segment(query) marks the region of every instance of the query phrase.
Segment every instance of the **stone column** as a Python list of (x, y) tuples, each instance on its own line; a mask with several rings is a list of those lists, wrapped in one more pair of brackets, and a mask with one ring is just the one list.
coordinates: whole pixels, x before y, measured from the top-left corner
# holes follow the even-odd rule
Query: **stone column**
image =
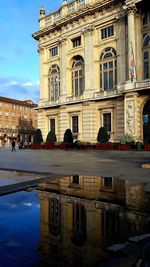
[[(135, 14), (136, 10), (135, 5), (134, 5), (127, 7), (127, 11), (128, 27), (128, 68), (130, 71), (131, 64), (131, 61), (136, 59), (135, 41)], [(136, 71), (134, 71), (134, 78), (136, 78)], [(130, 72), (129, 70), (129, 79), (130, 77)]]
[(118, 19), (117, 17), (118, 27), (118, 32), (119, 40), (117, 44), (118, 59), (117, 63), (118, 75), (118, 83), (126, 81), (126, 50), (125, 43), (126, 45), (125, 38), (126, 34), (125, 27), (125, 17), (123, 13)]
[(45, 75), (45, 69), (44, 65), (45, 57), (45, 53), (44, 48), (43, 48), (39, 46), (38, 53), (39, 53), (40, 69), (40, 102), (42, 102), (46, 100), (47, 102), (48, 100), (48, 89), (46, 85), (47, 84), (48, 84), (47, 80), (45, 79), (48, 79), (47, 75)]
[(142, 15), (139, 11), (136, 15), (136, 23), (135, 27), (136, 37), (136, 47), (137, 55), (136, 62), (137, 80), (142, 80), (143, 78), (143, 55), (142, 50), (143, 44), (142, 27)]
[(60, 41), (60, 94), (61, 100), (63, 96), (66, 96), (67, 92), (67, 37), (63, 36), (62, 36), (59, 41)]
[(93, 45), (94, 47), (93, 41), (94, 27), (93, 25), (89, 25), (83, 29), (82, 32), (84, 36), (84, 57), (85, 65), (84, 63), (85, 81), (85, 87), (84, 96), (85, 96), (89, 97), (91, 92), (89, 91), (92, 91), (94, 83), (94, 68), (93, 51)]

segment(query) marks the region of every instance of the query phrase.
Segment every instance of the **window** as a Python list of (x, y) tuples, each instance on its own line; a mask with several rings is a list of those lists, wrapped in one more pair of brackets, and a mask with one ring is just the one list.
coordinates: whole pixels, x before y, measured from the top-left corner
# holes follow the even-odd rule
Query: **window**
[(84, 63), (82, 57), (76, 57), (76, 58), (73, 63), (72, 68), (72, 87), (73, 95), (75, 96), (79, 96), (83, 94), (84, 88)]
[(61, 227), (61, 206), (60, 201), (55, 198), (51, 199), (50, 198), (49, 209), (49, 227), (50, 233), (54, 235), (55, 236), (56, 236), (60, 233)]
[(111, 113), (106, 113), (104, 114), (103, 115), (103, 126), (109, 134), (110, 131), (111, 133)]
[(50, 119), (50, 131), (53, 131), (55, 134), (55, 119)]
[(143, 72), (144, 70), (143, 77), (145, 79), (149, 79), (150, 77), (150, 12), (148, 12), (144, 14), (143, 21)]
[(77, 139), (78, 137), (79, 130), (78, 121), (78, 116), (73, 116), (72, 119), (72, 131), (74, 139)]
[(85, 0), (78, 0), (77, 4), (78, 2), (78, 7), (80, 7), (84, 5), (85, 5)]
[(58, 47), (57, 46), (50, 49), (50, 56), (54, 57), (54, 56), (58, 55)]
[(101, 39), (104, 39), (110, 37), (114, 35), (114, 26), (113, 25), (108, 27), (107, 27), (101, 30)]
[(117, 212), (114, 212), (110, 210), (105, 210), (103, 214), (103, 228), (102, 226), (104, 236), (110, 237), (108, 236), (116, 235), (118, 233), (119, 227), (119, 217)]
[(150, 62), (149, 64), (150, 60), (150, 36), (149, 34), (145, 34), (143, 37), (143, 56), (144, 72), (144, 79), (149, 79), (150, 77)]
[(74, 39), (72, 39), (72, 43), (74, 48), (77, 47), (81, 45), (81, 37), (81, 36)]
[(72, 184), (80, 185), (79, 184), (79, 175), (73, 175), (72, 178)]
[(113, 187), (113, 181), (112, 177), (104, 177), (102, 178), (103, 184), (103, 190), (109, 191), (107, 190), (111, 191), (110, 190), (112, 191)]
[(59, 99), (60, 91), (60, 73), (59, 68), (55, 63), (51, 68), (49, 74), (48, 83), (50, 96), (50, 100), (55, 101)]
[(82, 241), (84, 240), (86, 233), (86, 214), (84, 206), (79, 204), (77, 204), (74, 206), (73, 213), (73, 229), (76, 234), (78, 234), (77, 237), (83, 239)]
[(113, 89), (117, 82), (117, 66), (116, 51), (112, 48), (106, 48), (101, 55), (100, 60), (100, 88), (105, 91), (109, 90), (113, 90)]

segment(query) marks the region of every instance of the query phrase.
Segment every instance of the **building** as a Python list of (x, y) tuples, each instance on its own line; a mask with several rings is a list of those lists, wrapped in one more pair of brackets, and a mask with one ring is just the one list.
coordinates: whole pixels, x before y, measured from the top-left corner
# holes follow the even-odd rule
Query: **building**
[(96, 141), (98, 130), (102, 125), (106, 128), (112, 142), (118, 142), (125, 133), (129, 133), (134, 137), (136, 141), (142, 141), (145, 143), (150, 143), (150, 8), (148, 0), (78, 0), (68, 1), (64, 0), (61, 7), (57, 10), (49, 14), (45, 13), (44, 6), (40, 10), (40, 29), (32, 35), (38, 42), (38, 49), (40, 60), (40, 100), (38, 106), (38, 128), (40, 128), (45, 139), (50, 129), (54, 130), (57, 136), (57, 140), (62, 141), (64, 133), (67, 128), (71, 128), (75, 139), (94, 142)]
[(36, 108), (38, 104), (34, 104), (31, 100), (22, 101), (4, 97), (0, 97), (0, 146), (9, 146), (11, 143), (12, 138), (14, 138), (19, 142), (27, 143), (32, 142), (34, 132), (37, 127), (37, 111), (33, 109)]

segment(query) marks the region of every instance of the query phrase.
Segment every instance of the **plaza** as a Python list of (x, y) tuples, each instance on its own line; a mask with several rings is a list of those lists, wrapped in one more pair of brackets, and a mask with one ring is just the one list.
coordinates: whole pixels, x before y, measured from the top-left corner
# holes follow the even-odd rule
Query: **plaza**
[[(20, 176), (16, 175), (16, 183), (26, 182), (27, 184), (29, 180), (37, 180), (39, 175), (41, 180), (42, 174), (44, 178), (45, 177), (55, 178), (71, 175), (99, 176), (110, 177), (114, 176), (120, 178), (124, 180), (130, 180), (136, 182), (149, 182), (150, 178), (150, 169), (146, 168), (142, 168), (142, 164), (146, 164), (149, 163), (150, 156), (150, 152), (146, 151), (93, 151), (89, 150), (85, 151), (67, 150), (37, 150), (27, 149), (17, 150), (16, 152), (12, 152), (10, 148), (0, 148), (0, 159), (1, 157), (0, 166), (1, 170), (30, 172), (35, 174), (33, 178), (27, 175), (24, 179)], [(9, 179), (6, 174), (4, 179), (0, 179), (0, 186), (5, 186), (7, 183), (7, 181), (13, 179), (10, 177)], [(14, 184), (15, 182), (15, 174), (13, 177)]]

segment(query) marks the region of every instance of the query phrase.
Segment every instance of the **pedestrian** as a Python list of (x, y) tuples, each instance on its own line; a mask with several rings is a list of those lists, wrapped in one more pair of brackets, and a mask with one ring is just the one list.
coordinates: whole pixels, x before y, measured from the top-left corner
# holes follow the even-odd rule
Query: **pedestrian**
[(13, 138), (12, 143), (12, 151), (16, 151), (15, 146), (15, 140)]

